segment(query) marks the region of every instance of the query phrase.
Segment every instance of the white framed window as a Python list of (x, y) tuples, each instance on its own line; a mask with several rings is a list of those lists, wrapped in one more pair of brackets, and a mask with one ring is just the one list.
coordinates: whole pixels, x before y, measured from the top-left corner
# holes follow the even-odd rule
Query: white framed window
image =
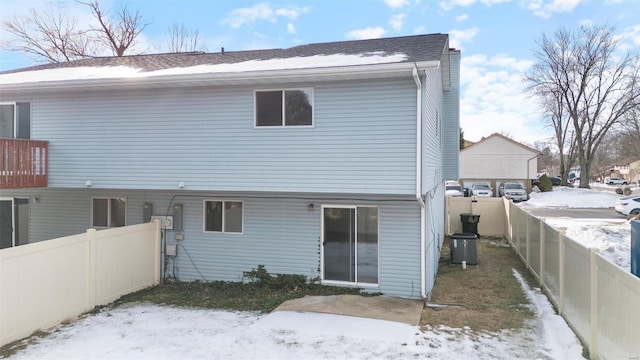
[(104, 228), (121, 227), (126, 225), (126, 198), (118, 198), (96, 197), (92, 199), (92, 227), (97, 228)]
[(204, 227), (203, 231), (205, 232), (232, 233), (243, 234), (243, 202), (235, 200), (204, 200), (204, 222), (203, 220)]
[(254, 123), (255, 127), (313, 127), (314, 123), (313, 88), (298, 88), (294, 89), (256, 90), (254, 93), (254, 115), (255, 119)]
[(30, 121), (31, 113), (30, 103), (26, 102), (0, 102), (0, 138), (30, 139)]

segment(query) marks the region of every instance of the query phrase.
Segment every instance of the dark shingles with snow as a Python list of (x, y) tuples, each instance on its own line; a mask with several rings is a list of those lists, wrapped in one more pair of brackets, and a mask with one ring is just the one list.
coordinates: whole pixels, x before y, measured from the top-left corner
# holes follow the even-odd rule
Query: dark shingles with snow
[(407, 55), (405, 62), (413, 62), (439, 60), (447, 44), (448, 34), (428, 34), (422, 35), (388, 38), (310, 44), (284, 49), (252, 50), (248, 51), (230, 51), (211, 53), (194, 52), (186, 53), (152, 54), (117, 57), (96, 57), (66, 62), (41, 65), (25, 68), (1, 72), (0, 74), (47, 69), (82, 67), (92, 67), (125, 66), (142, 69), (144, 71), (153, 71), (173, 68), (203, 65), (229, 64), (253, 60), (283, 59), (297, 57), (305, 57), (317, 55), (378, 53), (388, 55), (399, 53)]

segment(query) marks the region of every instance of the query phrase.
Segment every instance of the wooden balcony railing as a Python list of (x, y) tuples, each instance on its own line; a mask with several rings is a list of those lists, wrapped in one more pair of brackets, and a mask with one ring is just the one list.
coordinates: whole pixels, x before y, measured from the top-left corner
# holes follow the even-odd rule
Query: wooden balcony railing
[(0, 138), (0, 189), (30, 188), (33, 187), (48, 187), (48, 142), (35, 140), (18, 139)]

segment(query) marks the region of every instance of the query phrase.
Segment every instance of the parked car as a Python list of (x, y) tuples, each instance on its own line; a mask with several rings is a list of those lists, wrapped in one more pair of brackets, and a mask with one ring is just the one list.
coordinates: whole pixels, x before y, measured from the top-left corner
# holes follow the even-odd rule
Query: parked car
[(525, 188), (520, 183), (516, 182), (501, 182), (498, 188), (498, 195), (505, 198), (513, 200), (515, 202), (524, 201), (528, 200), (528, 196)]
[(553, 186), (560, 186), (561, 182), (561, 178), (556, 176), (552, 177), (549, 177), (550, 180)]
[(609, 185), (628, 185), (628, 181), (624, 179), (620, 178), (610, 177), (612, 178), (605, 178), (605, 183)]
[(461, 185), (446, 185), (445, 188), (445, 194), (446, 196), (459, 197), (463, 197), (464, 195), (464, 191)]
[(640, 195), (636, 195), (628, 196), (620, 198), (616, 201), (615, 210), (619, 213), (626, 216), (632, 216), (636, 215), (640, 213)]
[(489, 185), (488, 183), (474, 183), (471, 188), (471, 191), (473, 196), (486, 197), (492, 197), (492, 189)]

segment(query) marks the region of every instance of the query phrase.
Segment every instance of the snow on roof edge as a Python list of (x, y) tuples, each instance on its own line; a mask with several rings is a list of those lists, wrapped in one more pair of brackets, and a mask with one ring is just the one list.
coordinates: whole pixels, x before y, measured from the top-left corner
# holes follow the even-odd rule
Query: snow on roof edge
[(180, 75), (248, 73), (262, 71), (316, 69), (365, 65), (373, 65), (399, 63), (407, 60), (408, 56), (403, 53), (397, 53), (386, 55), (377, 52), (352, 55), (343, 54), (323, 55), (317, 55), (305, 57), (280, 58), (265, 60), (252, 60), (241, 62), (210, 65), (205, 64), (186, 67), (177, 67), (145, 72), (143, 69), (126, 66), (88, 67), (71, 67), (17, 72), (0, 75), (0, 85), (39, 84), (37, 83), (108, 79), (125, 79), (175, 76)]

